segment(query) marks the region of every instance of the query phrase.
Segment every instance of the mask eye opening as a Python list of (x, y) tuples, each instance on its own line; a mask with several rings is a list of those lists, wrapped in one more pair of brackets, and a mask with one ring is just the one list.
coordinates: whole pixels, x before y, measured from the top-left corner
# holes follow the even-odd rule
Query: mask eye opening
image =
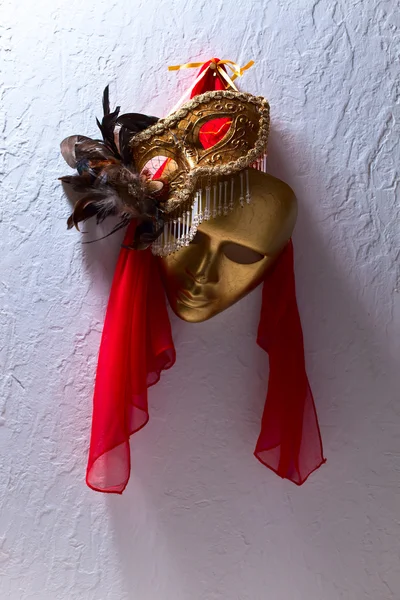
[(232, 123), (232, 119), (228, 117), (221, 117), (217, 118), (213, 117), (203, 123), (198, 132), (198, 137), (200, 145), (205, 149), (211, 148), (223, 140), (229, 132)]
[(265, 258), (264, 255), (246, 246), (245, 246), (231, 242), (226, 242), (228, 243), (224, 244), (222, 250), (226, 258), (232, 262), (245, 265), (255, 264)]
[(175, 173), (179, 169), (177, 162), (173, 159), (169, 157), (159, 155), (151, 158), (147, 162), (144, 166), (141, 171), (141, 175), (145, 176), (149, 179), (164, 179), (169, 180), (173, 178)]

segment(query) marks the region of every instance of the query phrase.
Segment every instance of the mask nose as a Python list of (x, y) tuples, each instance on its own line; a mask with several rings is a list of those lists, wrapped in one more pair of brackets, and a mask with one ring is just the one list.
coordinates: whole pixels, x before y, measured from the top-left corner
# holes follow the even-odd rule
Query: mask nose
[(197, 245), (197, 252), (193, 252), (192, 256), (189, 259), (186, 269), (188, 273), (194, 281), (202, 285), (209, 283), (217, 283), (219, 280), (219, 253), (217, 248), (211, 248), (208, 240), (206, 243)]

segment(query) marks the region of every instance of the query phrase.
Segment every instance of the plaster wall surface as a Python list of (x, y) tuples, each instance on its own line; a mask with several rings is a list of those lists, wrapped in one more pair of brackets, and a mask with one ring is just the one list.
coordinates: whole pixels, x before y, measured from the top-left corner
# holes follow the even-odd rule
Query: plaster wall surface
[[(154, 1), (3, 0), (0, 9), (0, 195), (0, 599), (17, 600), (397, 600), (400, 596), (399, 543), (400, 372), (399, 209), (399, 106), (400, 6), (397, 0)], [(300, 488), (275, 476), (252, 457), (268, 382), (268, 361), (255, 342), (260, 302), (260, 289), (210, 322), (193, 326), (172, 318), (178, 362), (150, 392), (151, 423), (132, 440), (132, 477), (123, 497), (97, 494), (84, 486), (94, 374), (104, 314), (120, 241), (117, 236), (83, 247), (79, 233), (65, 230), (69, 207), (57, 178), (68, 171), (58, 152), (59, 141), (71, 133), (96, 135), (95, 116), (101, 116), (101, 90), (110, 82), (111, 100), (126, 110), (164, 116), (194, 78), (194, 71), (168, 73), (167, 66), (213, 56), (257, 64), (238, 82), (242, 89), (268, 97), (272, 113), (269, 171), (291, 184), (299, 200), (299, 217), (294, 236), (298, 300), (303, 324), (307, 366), (317, 406), (328, 462)]]

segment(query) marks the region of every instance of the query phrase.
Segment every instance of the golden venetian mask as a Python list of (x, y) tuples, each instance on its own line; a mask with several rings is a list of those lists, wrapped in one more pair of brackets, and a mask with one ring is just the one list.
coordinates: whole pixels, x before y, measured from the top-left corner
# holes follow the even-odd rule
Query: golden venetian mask
[[(196, 97), (176, 112), (133, 137), (131, 143), (134, 161), (140, 171), (150, 172), (152, 179), (162, 181), (168, 187), (168, 195), (163, 205), (165, 227), (162, 233), (152, 246), (153, 254), (165, 256), (186, 246), (193, 240), (198, 227), (202, 222), (222, 215), (226, 215), (234, 209), (235, 198), (243, 205), (250, 202), (249, 176), (246, 169), (257, 162), (260, 168), (265, 156), (269, 130), (269, 105), (265, 99), (248, 94), (230, 91), (211, 91)], [(215, 140), (209, 140), (208, 131), (212, 127), (222, 131)], [(234, 177), (239, 172), (239, 178)]]
[(258, 285), (291, 236), (296, 218), (296, 202), (292, 190), (284, 183), (266, 174), (266, 150), (269, 131), (269, 104), (264, 98), (231, 90), (213, 91), (197, 96), (174, 113), (163, 119), (134, 114), (119, 116), (118, 110), (110, 113), (107, 87), (103, 98), (104, 116), (100, 127), (105, 141), (91, 140), (84, 136), (72, 136), (62, 142), (62, 152), (69, 165), (78, 169), (78, 176), (62, 178), (68, 183), (91, 190), (91, 194), (79, 200), (69, 221), (70, 226), (95, 214), (99, 221), (112, 212), (122, 215), (121, 227), (134, 218), (140, 219), (133, 248), (151, 247), (153, 254), (160, 257), (164, 283), (171, 306), (178, 316), (189, 321), (203, 321), (227, 308)]

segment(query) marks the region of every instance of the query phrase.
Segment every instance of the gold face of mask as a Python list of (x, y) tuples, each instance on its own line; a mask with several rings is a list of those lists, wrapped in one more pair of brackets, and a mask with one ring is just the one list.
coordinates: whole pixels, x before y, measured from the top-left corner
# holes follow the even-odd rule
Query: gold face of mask
[[(241, 205), (235, 196), (235, 207), (228, 215), (215, 218), (199, 225), (196, 235), (189, 245), (172, 254), (161, 259), (160, 263), (164, 284), (171, 307), (180, 318), (190, 322), (200, 322), (208, 319), (229, 307), (253, 290), (263, 279), (267, 270), (271, 266), (291, 237), (296, 218), (297, 208), (296, 200), (293, 192), (287, 184), (271, 176), (253, 169), (248, 170), (253, 199), (250, 204)], [(240, 189), (238, 181), (234, 181), (236, 190)]]

